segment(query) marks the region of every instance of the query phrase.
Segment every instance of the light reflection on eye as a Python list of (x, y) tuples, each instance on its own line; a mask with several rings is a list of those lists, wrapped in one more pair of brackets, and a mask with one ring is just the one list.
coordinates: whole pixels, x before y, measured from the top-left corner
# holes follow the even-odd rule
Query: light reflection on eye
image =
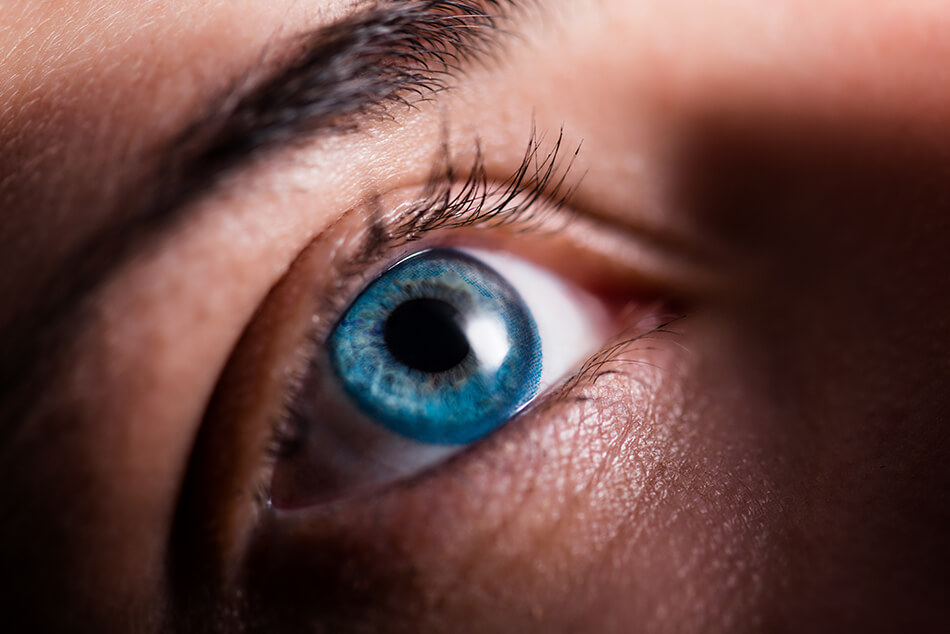
[(342, 316), (326, 342), (325, 358), (316, 359), (293, 408), (292, 451), (284, 452), (275, 469), (271, 492), (273, 504), (279, 508), (293, 508), (327, 501), (415, 474), (500, 428), (604, 343), (602, 310), (596, 301), (551, 273), (512, 256), (479, 250), (438, 248), (419, 252), (400, 262), (369, 284)]

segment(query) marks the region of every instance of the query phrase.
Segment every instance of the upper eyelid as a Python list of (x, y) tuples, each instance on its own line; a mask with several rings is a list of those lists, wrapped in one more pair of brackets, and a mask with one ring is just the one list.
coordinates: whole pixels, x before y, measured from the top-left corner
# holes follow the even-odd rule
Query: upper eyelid
[[(522, 232), (539, 233), (550, 216), (570, 214), (569, 201), (577, 185), (568, 179), (580, 147), (562, 160), (564, 132), (560, 130), (555, 141), (545, 150), (543, 139), (532, 126), (521, 164), (506, 178), (497, 182), (487, 176), (483, 155), (476, 143), (475, 157), (460, 180), (445, 141), (442, 153), (433, 166), (419, 199), (394, 217), (383, 212), (377, 199), (370, 200), (369, 217), (359, 249), (346, 261), (337, 263), (337, 282), (334, 291), (325, 296), (321, 313), (335, 315), (342, 311), (348, 292), (357, 282), (366, 280), (367, 271), (379, 271), (378, 262), (391, 259), (394, 251), (439, 232), (470, 228), (497, 229), (504, 227)], [(363, 213), (363, 208), (356, 208), (354, 213)], [(324, 236), (318, 236), (313, 243), (320, 241)]]

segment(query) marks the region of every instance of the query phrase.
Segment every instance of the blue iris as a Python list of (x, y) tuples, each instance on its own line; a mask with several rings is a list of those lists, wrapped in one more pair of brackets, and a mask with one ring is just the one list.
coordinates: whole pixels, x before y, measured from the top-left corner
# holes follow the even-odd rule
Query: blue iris
[(512, 286), (490, 267), (468, 254), (449, 249), (434, 249), (418, 253), (394, 266), (369, 285), (346, 312), (329, 337), (327, 348), (331, 365), (348, 396), (370, 417), (398, 434), (420, 442), (451, 445), (469, 443), (500, 427), (537, 395), (542, 366), (542, 349), (537, 327), (526, 305)]

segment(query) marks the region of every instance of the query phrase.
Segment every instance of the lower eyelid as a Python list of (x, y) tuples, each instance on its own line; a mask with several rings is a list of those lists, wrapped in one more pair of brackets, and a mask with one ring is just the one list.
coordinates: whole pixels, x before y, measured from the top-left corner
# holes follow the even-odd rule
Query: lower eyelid
[[(249, 594), (266, 603), (278, 595), (297, 611), (303, 610), (313, 618), (331, 621), (336, 617), (358, 619), (382, 609), (391, 619), (410, 612), (421, 591), (434, 591), (447, 580), (439, 572), (454, 571), (455, 578), (474, 583), (464, 575), (491, 559), (504, 559), (506, 549), (526, 548), (526, 539), (547, 539), (559, 524), (551, 515), (565, 512), (558, 500), (600, 476), (590, 470), (608, 462), (609, 449), (625, 435), (632, 416), (649, 416), (654, 398), (650, 393), (662, 368), (621, 364), (612, 368), (621, 372), (596, 383), (575, 383), (560, 395), (522, 413), (518, 421), (434, 469), (385, 490), (344, 504), (265, 516), (248, 559)], [(638, 319), (644, 329), (637, 334), (646, 335), (659, 315), (644, 312)], [(618, 389), (633, 398), (633, 402), (611, 405)], [(638, 354), (645, 362), (652, 355)]]
[(412, 490), (456, 471), (461, 464), (494, 455), (504, 447), (504, 453), (521, 441), (532, 426), (540, 424), (549, 425), (550, 421), (541, 419), (551, 416), (565, 418), (564, 411), (576, 403), (596, 402), (601, 395), (596, 384), (609, 375), (634, 376), (657, 371), (658, 367), (649, 358), (665, 355), (661, 345), (659, 355), (655, 354), (657, 347), (656, 341), (678, 337), (674, 325), (682, 318), (657, 304), (630, 310), (625, 316), (626, 325), (622, 333), (613, 338), (583, 361), (575, 371), (549, 387), (525, 410), (521, 412), (508, 424), (493, 434), (456, 452), (452, 452), (412, 477), (400, 479), (385, 487), (378, 487), (347, 499), (341, 499), (331, 504), (286, 510), (271, 509), (272, 516), (286, 518), (295, 516), (299, 518), (323, 517), (351, 505), (375, 504), (399, 491)]

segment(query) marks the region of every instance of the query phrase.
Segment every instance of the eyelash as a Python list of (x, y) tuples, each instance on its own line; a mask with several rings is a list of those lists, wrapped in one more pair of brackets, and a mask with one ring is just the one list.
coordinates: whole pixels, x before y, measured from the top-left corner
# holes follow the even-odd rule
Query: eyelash
[[(557, 227), (546, 227), (555, 215), (565, 221), (570, 219), (569, 201), (578, 184), (568, 185), (568, 177), (580, 149), (576, 148), (566, 161), (561, 160), (564, 138), (562, 129), (548, 152), (542, 151), (543, 139), (532, 126), (525, 152), (518, 168), (505, 181), (493, 182), (488, 178), (480, 146), (476, 143), (474, 159), (463, 180), (458, 180), (446, 140), (432, 169), (419, 200), (394, 218), (386, 218), (377, 196), (370, 199), (370, 216), (363, 243), (356, 254), (337, 270), (338, 282), (322, 301), (320, 313), (339, 316), (351, 300), (352, 290), (367, 279), (367, 271), (378, 267), (378, 262), (394, 260), (393, 253), (440, 230), (457, 230), (469, 228), (490, 229), (506, 228), (513, 233), (557, 231)], [(270, 476), (277, 462), (294, 444), (293, 422), (300, 414), (293, 409), (326, 335), (324, 327), (313, 326), (303, 351), (304, 362), (288, 383), (278, 415), (273, 418), (256, 495), (259, 506), (270, 507)], [(668, 328), (679, 316), (646, 324), (636, 322), (589, 359), (580, 369), (539, 402), (520, 415), (571, 400), (587, 400), (580, 392), (615, 371), (606, 367), (613, 361), (630, 362), (619, 357), (635, 343), (658, 334), (677, 334)]]
[(506, 227), (517, 233), (539, 230), (552, 215), (565, 213), (577, 185), (567, 186), (567, 179), (580, 148), (575, 150), (565, 164), (561, 159), (564, 136), (562, 129), (549, 152), (543, 153), (543, 140), (532, 126), (526, 149), (518, 169), (504, 181), (495, 184), (488, 178), (480, 146), (476, 141), (475, 157), (463, 180), (459, 180), (450, 155), (447, 140), (443, 142), (441, 155), (432, 168), (420, 199), (394, 221), (387, 221), (376, 199), (370, 203), (371, 216), (366, 240), (360, 251), (341, 273), (344, 280), (361, 276), (367, 265), (379, 261), (383, 255), (429, 235), (436, 230), (456, 230), (466, 228), (496, 229)]

